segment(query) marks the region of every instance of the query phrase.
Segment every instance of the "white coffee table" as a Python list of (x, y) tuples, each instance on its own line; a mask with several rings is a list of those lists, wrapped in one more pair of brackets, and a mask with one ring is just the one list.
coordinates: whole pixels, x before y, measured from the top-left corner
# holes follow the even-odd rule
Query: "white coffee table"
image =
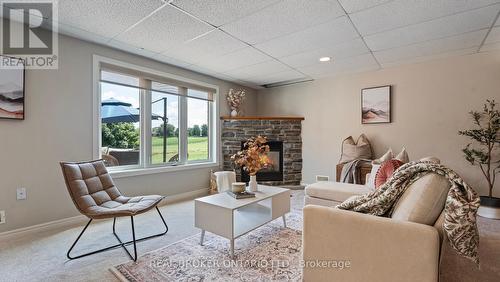
[(256, 193), (256, 197), (244, 199), (235, 199), (225, 192), (196, 199), (195, 202), (195, 227), (202, 229), (200, 243), (202, 246), (206, 230), (230, 240), (230, 252), (231, 258), (234, 258), (234, 240), (239, 237), (279, 217), (282, 217), (285, 228), (286, 224), (285, 214), (290, 211), (290, 190), (278, 187), (259, 185)]

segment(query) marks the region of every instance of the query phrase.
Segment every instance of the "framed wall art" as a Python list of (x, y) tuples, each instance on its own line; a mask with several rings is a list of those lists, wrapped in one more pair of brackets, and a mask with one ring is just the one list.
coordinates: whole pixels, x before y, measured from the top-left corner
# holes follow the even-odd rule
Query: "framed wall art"
[(2, 63), (0, 66), (0, 119), (7, 119), (24, 120), (25, 116), (25, 65), (23, 60), (21, 59), (0, 55), (0, 59)]
[(377, 87), (367, 88), (361, 90), (362, 124), (391, 123), (391, 85)]

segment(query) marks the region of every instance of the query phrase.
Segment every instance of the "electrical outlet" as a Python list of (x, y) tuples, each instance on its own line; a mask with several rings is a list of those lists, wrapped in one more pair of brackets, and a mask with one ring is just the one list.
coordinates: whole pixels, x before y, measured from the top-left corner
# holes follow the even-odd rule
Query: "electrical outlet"
[(6, 222), (5, 211), (1, 210), (0, 213), (0, 224), (4, 224)]
[(17, 190), (17, 194), (16, 196), (17, 200), (26, 200), (27, 196), (26, 188), (25, 188), (21, 187), (23, 188), (18, 188)]

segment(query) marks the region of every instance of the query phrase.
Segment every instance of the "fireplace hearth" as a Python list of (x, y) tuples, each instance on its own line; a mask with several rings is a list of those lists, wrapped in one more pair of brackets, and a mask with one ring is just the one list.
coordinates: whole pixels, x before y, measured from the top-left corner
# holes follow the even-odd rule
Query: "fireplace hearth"
[[(268, 155), (273, 161), (274, 166), (265, 170), (261, 171), (257, 174), (257, 182), (264, 185), (287, 186), (300, 186), (302, 178), (302, 146), (301, 131), (302, 127), (301, 123), (304, 118), (298, 117), (221, 117), (221, 131), (223, 162), (223, 170), (233, 170), (235, 167), (230, 157), (242, 149), (242, 144), (249, 138), (259, 135), (267, 137), (271, 152)], [(249, 181), (249, 175), (236, 168), (237, 179), (245, 182)]]

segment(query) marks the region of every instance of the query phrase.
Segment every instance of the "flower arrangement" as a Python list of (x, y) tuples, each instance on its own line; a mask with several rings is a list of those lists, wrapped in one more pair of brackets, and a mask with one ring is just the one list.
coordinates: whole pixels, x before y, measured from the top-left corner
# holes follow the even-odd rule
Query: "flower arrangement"
[(228, 103), (231, 110), (231, 116), (237, 116), (240, 112), (240, 108), (242, 103), (245, 98), (245, 90), (235, 90), (231, 88), (228, 93), (226, 97), (226, 99)]
[(262, 169), (266, 168), (270, 165), (270, 161), (267, 155), (270, 150), (269, 146), (267, 144), (267, 138), (259, 135), (260, 136), (253, 137), (247, 140), (244, 145), (244, 150), (238, 152), (231, 157), (231, 159), (237, 166), (242, 168), (247, 171), (250, 176), (254, 176)]

